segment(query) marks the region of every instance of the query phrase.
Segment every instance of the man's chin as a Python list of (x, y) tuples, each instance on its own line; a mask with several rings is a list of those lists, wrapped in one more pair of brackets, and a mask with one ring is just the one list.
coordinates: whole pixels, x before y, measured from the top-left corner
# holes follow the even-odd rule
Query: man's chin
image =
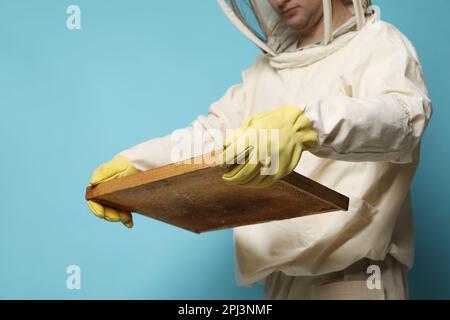
[(285, 20), (287, 25), (291, 28), (296, 30), (301, 31), (306, 29), (308, 24), (306, 21), (308, 20), (303, 17), (292, 17), (290, 18)]
[(305, 25), (304, 24), (292, 23), (288, 23), (288, 26), (293, 29), (297, 31), (301, 32), (307, 29)]

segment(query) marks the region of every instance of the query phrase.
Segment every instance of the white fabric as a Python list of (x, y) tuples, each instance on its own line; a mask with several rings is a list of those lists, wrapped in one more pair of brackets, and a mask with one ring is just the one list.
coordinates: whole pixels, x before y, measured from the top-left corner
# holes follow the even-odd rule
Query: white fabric
[(297, 51), (298, 47), (298, 41), (295, 41), (291, 46), (287, 48), (285, 52), (287, 52), (288, 53)]
[[(308, 49), (315, 47), (321, 47), (321, 53), (325, 56), (330, 54), (330, 50), (334, 50), (340, 48), (339, 43), (345, 44), (345, 41), (341, 41), (344, 39), (340, 39), (336, 44), (328, 45), (326, 51), (325, 48), (321, 46), (322, 41), (310, 45), (302, 46), (298, 49), (299, 43), (298, 39), (288, 47), (284, 52), (287, 53), (295, 52), (299, 50), (303, 50)], [(349, 32), (350, 31), (356, 28), (356, 21), (355, 17), (352, 17), (336, 29), (333, 33), (333, 38), (338, 37)], [(296, 64), (292, 65), (294, 67), (298, 67), (300, 61), (296, 61)], [(348, 34), (350, 35), (345, 36), (352, 36), (352, 34)]]
[[(388, 255), (384, 261), (375, 261), (368, 259), (364, 259), (355, 263), (344, 270), (317, 276), (304, 276), (294, 277), (288, 276), (279, 271), (273, 273), (265, 279), (264, 294), (264, 298), (268, 300), (404, 300), (409, 299), (407, 277), (408, 272), (407, 267)], [(378, 275), (373, 272), (379, 272)]]
[[(338, 211), (325, 214), (235, 228), (234, 237), (238, 283), (247, 286), (263, 279), (276, 270), (290, 276), (319, 275), (339, 271), (364, 258), (383, 261), (389, 254), (408, 267), (413, 266), (413, 242), (412, 215), (408, 190), (417, 166), (421, 136), (431, 116), (431, 105), (423, 79), (422, 69), (416, 53), (409, 41), (389, 23), (370, 21), (360, 32), (349, 32), (338, 37), (328, 46), (316, 45), (291, 53), (281, 53), (274, 57), (267, 55), (260, 56), (250, 68), (243, 72), (242, 83), (230, 88), (222, 99), (212, 105), (207, 116), (200, 116), (189, 128), (238, 128), (251, 114), (274, 109), (281, 105), (298, 105), (311, 120), (320, 137), (320, 145), (313, 153), (305, 152), (295, 171), (351, 197), (349, 212)], [(170, 155), (173, 144), (168, 136), (146, 142), (121, 153), (132, 161), (141, 171), (170, 163)], [(213, 149), (214, 137), (206, 134), (203, 138)]]

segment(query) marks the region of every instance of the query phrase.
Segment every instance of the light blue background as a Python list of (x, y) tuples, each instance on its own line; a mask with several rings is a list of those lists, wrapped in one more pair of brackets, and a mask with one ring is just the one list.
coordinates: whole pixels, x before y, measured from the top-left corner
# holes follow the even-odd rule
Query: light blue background
[[(173, 299), (262, 298), (262, 287), (240, 288), (235, 285), (232, 235), (231, 231), (196, 235), (135, 215), (136, 228), (131, 231), (119, 225), (102, 222), (90, 214), (83, 200), (84, 190), (93, 169), (123, 149), (149, 138), (169, 133), (173, 129), (185, 126), (199, 114), (206, 113), (210, 103), (218, 99), (230, 85), (240, 81), (240, 72), (252, 62), (259, 51), (230, 25), (214, 1), (196, 0), (182, 1), (114, 0), (40, 1), (0, 0), (0, 137), (1, 145), (0, 168), (0, 298), (78, 299), (82, 298)], [(450, 5), (447, 0), (379, 0), (384, 19), (395, 23), (415, 44), (421, 56), (434, 104), (434, 119), (426, 135), (421, 166), (413, 186), (417, 233), (417, 262), (411, 277), (412, 298), (450, 298), (450, 199), (448, 162), (450, 158), (449, 136), (450, 128), (446, 122), (450, 117), (448, 91), (450, 44), (446, 37), (450, 32), (450, 26), (445, 21)], [(82, 11), (82, 31), (68, 31), (65, 26), (67, 5), (78, 4)], [(66, 267), (73, 264), (82, 268), (82, 291), (66, 290)]]

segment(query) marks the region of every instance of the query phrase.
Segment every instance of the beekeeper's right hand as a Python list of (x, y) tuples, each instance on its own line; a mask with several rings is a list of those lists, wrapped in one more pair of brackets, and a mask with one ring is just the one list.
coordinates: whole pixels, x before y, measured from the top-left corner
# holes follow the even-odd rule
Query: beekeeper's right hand
[[(90, 186), (94, 186), (107, 181), (132, 175), (138, 173), (138, 171), (127, 157), (117, 156), (110, 161), (102, 165), (95, 170), (90, 181)], [(126, 227), (131, 228), (133, 227), (133, 221), (131, 213), (122, 211), (112, 208), (103, 205), (93, 201), (88, 201), (88, 204), (92, 212), (98, 217), (106, 220), (110, 222), (122, 222)]]

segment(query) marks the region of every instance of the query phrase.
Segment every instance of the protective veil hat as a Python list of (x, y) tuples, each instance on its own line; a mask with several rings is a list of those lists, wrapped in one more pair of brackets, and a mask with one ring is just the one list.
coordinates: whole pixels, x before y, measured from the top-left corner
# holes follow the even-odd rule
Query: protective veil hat
[[(218, 0), (219, 4), (232, 23), (252, 41), (264, 51), (274, 56), (282, 52), (294, 42), (298, 39), (297, 31), (287, 26), (279, 14), (272, 6), (268, 0)], [(343, 0), (345, 5), (349, 4), (353, 13), (358, 30), (362, 29), (366, 22), (366, 14), (370, 1), (366, 0)], [(323, 0), (324, 28), (324, 32), (323, 45), (327, 45), (333, 41), (332, 12), (332, 0)]]

